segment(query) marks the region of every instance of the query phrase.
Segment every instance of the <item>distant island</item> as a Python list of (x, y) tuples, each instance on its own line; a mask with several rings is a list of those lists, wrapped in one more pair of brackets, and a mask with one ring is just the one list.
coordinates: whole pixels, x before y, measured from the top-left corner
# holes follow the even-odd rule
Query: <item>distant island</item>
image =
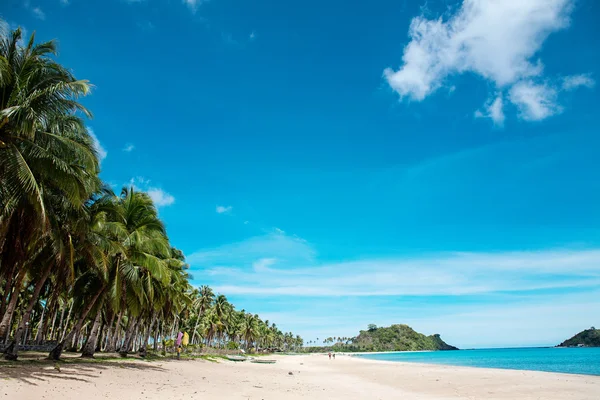
[(327, 346), (306, 346), (303, 351), (312, 352), (334, 351), (341, 352), (369, 352), (392, 351), (412, 351), (435, 350), (457, 350), (459, 349), (446, 343), (442, 340), (439, 334), (427, 336), (417, 332), (409, 326), (404, 324), (395, 324), (388, 327), (378, 327), (374, 324), (370, 324), (367, 330), (361, 330), (358, 336), (350, 338), (327, 338), (322, 342)]
[(587, 329), (577, 334), (571, 338), (563, 342), (556, 347), (600, 347), (600, 329), (596, 329), (594, 326), (589, 329)]
[(427, 336), (414, 330), (410, 326), (403, 324), (396, 324), (389, 327), (377, 327), (374, 325), (369, 325), (369, 329), (360, 331), (359, 335), (353, 341), (353, 345), (357, 347), (359, 351), (408, 351), (431, 350), (459, 350), (456, 347), (449, 345), (442, 340), (439, 334)]

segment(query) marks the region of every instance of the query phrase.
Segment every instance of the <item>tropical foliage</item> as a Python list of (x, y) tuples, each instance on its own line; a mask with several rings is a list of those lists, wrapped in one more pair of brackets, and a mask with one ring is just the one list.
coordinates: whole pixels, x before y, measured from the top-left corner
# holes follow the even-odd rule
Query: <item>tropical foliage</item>
[(34, 35), (23, 39), (20, 28), (10, 32), (0, 20), (0, 346), (5, 344), (5, 358), (15, 360), (23, 343), (53, 343), (49, 357), (58, 360), (65, 348), (81, 351), (83, 356), (93, 356), (96, 351), (119, 351), (123, 355), (136, 350), (146, 353), (148, 345), (164, 351), (180, 331), (188, 331), (194, 347), (292, 349), (302, 345), (301, 338), (280, 331), (276, 325), (260, 319), (257, 315), (236, 310), (224, 295), (215, 295), (207, 285), (197, 289), (191, 286), (183, 253), (172, 246), (152, 200), (146, 193), (127, 186), (116, 195), (100, 181), (98, 155), (84, 120), (92, 115), (78, 100), (89, 93), (92, 86), (86, 81), (76, 79), (70, 71), (55, 61), (56, 45), (54, 41), (36, 43)]
[(559, 347), (600, 347), (600, 329), (596, 329), (595, 327), (591, 327), (590, 329), (586, 329), (560, 344)]
[(438, 334), (427, 336), (417, 332), (407, 325), (401, 324), (396, 324), (389, 327), (378, 327), (374, 324), (370, 324), (367, 330), (361, 330), (358, 336), (350, 338), (346, 337), (329, 337), (323, 340), (325, 347), (309, 346), (313, 342), (308, 342), (304, 350), (308, 352), (337, 351), (351, 352), (356, 351), (364, 352), (377, 351), (407, 351), (430, 350), (457, 350), (457, 348), (447, 344), (442, 340)]

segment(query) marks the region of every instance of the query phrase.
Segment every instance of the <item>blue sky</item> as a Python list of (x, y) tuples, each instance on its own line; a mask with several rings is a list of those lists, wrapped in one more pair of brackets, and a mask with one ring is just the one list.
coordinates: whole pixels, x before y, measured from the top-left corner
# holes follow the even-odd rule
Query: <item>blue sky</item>
[(7, 0), (0, 13), (11, 26), (20, 25), (42, 39), (58, 38), (61, 61), (96, 86), (86, 103), (96, 115), (90, 123), (102, 154), (102, 177), (116, 187), (130, 183), (151, 193), (159, 207), (173, 243), (187, 254), (195, 284), (211, 284), (239, 307), (258, 313), (309, 340), (331, 336), (353, 336), (368, 324), (407, 323), (426, 334), (440, 333), (447, 342), (462, 347), (552, 345), (591, 325), (600, 325), (600, 208), (598, 95), (600, 30), (596, 22), (600, 7), (594, 0), (462, 1), (441, 0), (307, 1), (302, 2), (218, 0), (105, 0)]

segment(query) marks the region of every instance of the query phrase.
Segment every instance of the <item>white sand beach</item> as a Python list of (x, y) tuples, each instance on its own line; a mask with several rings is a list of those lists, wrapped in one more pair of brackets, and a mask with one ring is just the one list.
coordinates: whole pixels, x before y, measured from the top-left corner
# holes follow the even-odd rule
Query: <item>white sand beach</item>
[(253, 364), (248, 362), (238, 363), (222, 360), (218, 363), (203, 360), (146, 362), (134, 360), (87, 364), (62, 364), (60, 372), (51, 365), (24, 364), (16, 366), (0, 366), (0, 398), (26, 400), (52, 399), (71, 400), (123, 399), (367, 399), (492, 399), (597, 400), (600, 396), (600, 377), (524, 371), (484, 369), (448, 366), (384, 362), (341, 356), (331, 361), (324, 355), (303, 355), (299, 356), (276, 356), (277, 363), (272, 365)]

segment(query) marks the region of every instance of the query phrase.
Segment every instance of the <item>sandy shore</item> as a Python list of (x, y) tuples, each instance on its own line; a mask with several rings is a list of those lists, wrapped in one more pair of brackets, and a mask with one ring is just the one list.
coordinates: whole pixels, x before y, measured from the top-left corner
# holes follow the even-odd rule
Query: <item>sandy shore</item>
[(269, 365), (223, 361), (216, 363), (203, 360), (146, 362), (133, 360), (90, 364), (72, 364), (62, 365), (59, 372), (50, 364), (38, 365), (0, 366), (0, 399), (38, 400), (43, 399), (78, 400), (111, 399), (379, 399), (493, 399), (596, 400), (600, 398), (600, 377), (521, 371), (485, 369), (433, 365), (392, 363), (360, 359), (339, 355), (336, 360), (329, 361), (327, 356), (317, 355), (298, 356), (277, 356), (277, 364)]

